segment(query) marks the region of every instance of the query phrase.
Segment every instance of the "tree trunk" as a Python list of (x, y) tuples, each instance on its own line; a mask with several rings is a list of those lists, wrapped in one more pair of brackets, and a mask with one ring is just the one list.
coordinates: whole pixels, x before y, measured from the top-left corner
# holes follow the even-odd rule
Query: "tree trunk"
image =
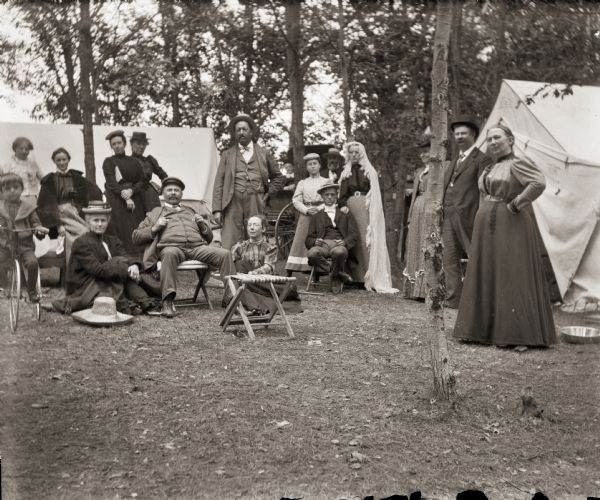
[(176, 14), (171, 1), (159, 0), (158, 5), (159, 11), (161, 15), (161, 32), (164, 44), (163, 49), (164, 56), (170, 78), (168, 92), (172, 113), (170, 126), (177, 127), (181, 125), (181, 115), (179, 91), (179, 72), (177, 54), (177, 34), (173, 29), (174, 18)]
[(429, 320), (426, 326), (428, 344), (430, 352), (435, 396), (449, 400), (454, 392), (455, 381), (450, 363), (445, 332), (443, 304), (445, 297), (445, 281), (442, 262), (443, 252), (441, 233), (444, 167), (447, 146), (448, 102), (448, 57), (453, 5), (453, 1), (440, 1), (437, 6), (436, 27), (434, 39), (432, 77), (432, 141), (429, 162), (429, 177), (425, 200), (426, 206), (425, 216), (427, 231), (426, 246), (424, 254), (427, 289), (426, 303), (429, 313)]
[(303, 158), (304, 154), (303, 132), (304, 132), (303, 122), (304, 100), (303, 92), (304, 88), (304, 77), (301, 66), (301, 0), (290, 0), (286, 3), (285, 12), (285, 23), (287, 42), (287, 73), (292, 115), (289, 138), (293, 156), (294, 170), (296, 182), (304, 178)]
[(461, 44), (462, 18), (463, 0), (456, 0), (453, 10), (451, 31), (450, 38), (450, 99), (450, 109), (452, 118), (461, 115), (461, 92), (460, 79), (461, 57)]
[(80, 0), (80, 7), (79, 40), (79, 48), (81, 91), (81, 103), (84, 143), (84, 156), (86, 177), (94, 183), (96, 180), (96, 173), (94, 157), (93, 126), (94, 101), (91, 92), (90, 80), (93, 66), (93, 55), (91, 29), (91, 21), (89, 0)]
[(340, 56), (341, 88), (343, 103), (343, 111), (346, 142), (354, 140), (351, 129), (351, 107), (349, 83), (349, 77), (348, 58), (346, 52), (344, 40), (344, 32), (346, 25), (343, 4), (343, 0), (338, 0), (338, 20), (339, 24), (338, 45), (338, 51)]

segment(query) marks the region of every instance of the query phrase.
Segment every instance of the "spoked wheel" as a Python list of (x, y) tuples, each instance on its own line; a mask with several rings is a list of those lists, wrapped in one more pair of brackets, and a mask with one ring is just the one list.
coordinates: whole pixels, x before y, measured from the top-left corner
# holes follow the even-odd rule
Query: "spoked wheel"
[(40, 273), (38, 269), (38, 273), (36, 286), (36, 290), (38, 297), (38, 302), (34, 304), (35, 308), (35, 318), (38, 322), (39, 321), (41, 320), (41, 300), (42, 296), (41, 279), (41, 271)]
[(9, 294), (9, 314), (10, 326), (12, 333), (16, 333), (19, 311), (19, 306), (21, 294), (21, 271), (19, 261), (15, 259), (12, 271), (12, 275), (10, 279), (11, 287)]
[(277, 218), (275, 226), (275, 239), (279, 257), (286, 260), (289, 255), (294, 238), (296, 225), (296, 211), (291, 201), (281, 210)]

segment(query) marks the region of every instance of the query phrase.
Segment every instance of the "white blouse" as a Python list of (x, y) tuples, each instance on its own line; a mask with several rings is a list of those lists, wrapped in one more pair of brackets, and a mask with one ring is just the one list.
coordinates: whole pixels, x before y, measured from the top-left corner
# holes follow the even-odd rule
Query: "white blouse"
[(320, 195), (317, 191), (328, 179), (320, 176), (316, 177), (309, 177), (300, 181), (297, 186), (292, 200), (295, 208), (302, 214), (307, 214), (308, 208), (315, 206), (321, 210), (323, 207), (323, 201)]

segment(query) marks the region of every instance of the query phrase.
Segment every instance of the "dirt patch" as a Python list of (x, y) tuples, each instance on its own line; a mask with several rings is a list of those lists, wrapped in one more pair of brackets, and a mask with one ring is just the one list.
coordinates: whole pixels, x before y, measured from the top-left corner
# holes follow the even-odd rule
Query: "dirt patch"
[[(14, 337), (5, 326), (0, 335), (2, 490), (6, 498), (291, 498), (317, 499), (379, 497), (421, 490), (427, 498), (446, 498), (470, 487), (484, 490), (490, 498), (529, 498), (539, 489), (551, 498), (581, 497), (600, 493), (599, 426), (600, 346), (559, 345), (550, 349), (524, 351), (448, 342), (460, 394), (453, 406), (431, 399), (431, 374), (422, 326), (427, 315), (424, 304), (349, 289), (341, 296), (303, 296), (305, 313), (289, 317), (297, 338), (288, 339), (282, 327), (259, 332), (254, 343), (217, 328), (222, 310), (186, 309), (174, 320), (140, 317), (129, 328), (89, 329), (57, 314), (46, 313), (39, 325), (25, 317)], [(521, 394), (528, 387), (543, 418), (522, 415)], [(558, 325), (592, 323), (594, 314), (572, 316), (557, 312)], [(220, 290), (210, 290), (215, 304), (219, 304)], [(447, 312), (450, 327), (456, 315)]]

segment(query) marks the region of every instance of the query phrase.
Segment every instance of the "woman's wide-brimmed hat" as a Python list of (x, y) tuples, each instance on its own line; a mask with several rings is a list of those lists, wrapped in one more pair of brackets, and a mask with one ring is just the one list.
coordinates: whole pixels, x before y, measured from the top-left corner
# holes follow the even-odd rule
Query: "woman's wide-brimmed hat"
[(116, 308), (116, 302), (113, 297), (101, 297), (95, 298), (92, 308), (72, 313), (72, 317), (76, 320), (82, 323), (94, 326), (112, 326), (128, 324), (133, 320), (133, 316), (118, 312)]
[(233, 135), (235, 131), (235, 127), (238, 122), (242, 121), (246, 122), (250, 126), (251, 130), (256, 131), (256, 125), (253, 119), (248, 115), (244, 114), (240, 114), (232, 118), (228, 126), (229, 131)]
[(479, 134), (479, 126), (477, 122), (473, 118), (465, 116), (459, 116), (456, 120), (452, 121), (450, 125), (451, 130), (454, 131), (455, 127), (461, 125), (467, 126), (472, 129), (475, 133), (476, 138)]
[(137, 132), (133, 132), (130, 138), (130, 142), (137, 142), (143, 144), (148, 144), (149, 142), (149, 137), (148, 139), (145, 132), (139, 132), (135, 131)]
[(108, 204), (100, 200), (90, 200), (87, 207), (82, 207), (82, 212), (85, 214), (111, 214), (112, 208)]
[(336, 157), (342, 159), (343, 157), (340, 152), (337, 148), (329, 148), (327, 152), (322, 156), (327, 159), (331, 157)]
[(337, 191), (339, 187), (339, 185), (331, 181), (327, 181), (316, 191), (320, 194), (321, 194), (326, 190), (331, 189), (335, 189), (337, 193)]

